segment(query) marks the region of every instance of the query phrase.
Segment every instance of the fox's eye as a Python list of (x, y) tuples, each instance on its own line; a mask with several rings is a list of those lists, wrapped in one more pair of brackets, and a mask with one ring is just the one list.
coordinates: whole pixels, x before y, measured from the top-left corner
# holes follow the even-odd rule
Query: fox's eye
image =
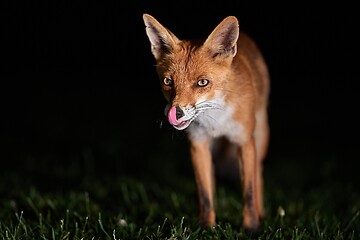
[(163, 83), (167, 86), (172, 86), (173, 84), (173, 80), (168, 78), (164, 78)]
[(210, 80), (204, 79), (200, 79), (197, 83), (198, 86), (203, 87), (207, 85), (208, 85), (209, 81)]

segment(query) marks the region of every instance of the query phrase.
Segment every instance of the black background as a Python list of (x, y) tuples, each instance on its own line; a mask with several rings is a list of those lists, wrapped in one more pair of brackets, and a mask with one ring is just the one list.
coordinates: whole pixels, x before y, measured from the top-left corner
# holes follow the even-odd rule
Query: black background
[[(288, 1), (279, 5), (271, 1), (234, 1), (224, 0), (219, 2), (199, 1), (90, 1), (8, 1), (1, 9), (1, 71), (1, 107), (3, 149), (0, 154), (2, 171), (25, 172), (31, 176), (43, 162), (50, 162), (55, 166), (67, 165), (87, 171), (97, 171), (103, 168), (105, 174), (113, 173), (134, 175), (146, 173), (152, 166), (151, 158), (162, 157), (164, 140), (169, 135), (173, 142), (184, 139), (182, 135), (173, 131), (164, 123), (163, 128), (159, 128), (165, 103), (160, 91), (155, 72), (154, 62), (142, 17), (143, 12), (151, 14), (180, 38), (195, 38), (207, 36), (225, 16), (234, 15), (238, 17), (241, 29), (251, 35), (259, 45), (269, 66), (271, 81), (270, 117), (271, 141), (269, 156), (272, 162), (298, 161), (294, 164), (309, 163), (309, 171), (317, 172), (328, 161), (332, 162), (335, 176), (347, 177), (349, 183), (358, 181), (359, 158), (357, 153), (359, 144), (358, 127), (358, 59), (356, 34), (358, 27), (356, 7), (344, 2)], [(170, 151), (176, 159), (185, 148), (180, 147)]]

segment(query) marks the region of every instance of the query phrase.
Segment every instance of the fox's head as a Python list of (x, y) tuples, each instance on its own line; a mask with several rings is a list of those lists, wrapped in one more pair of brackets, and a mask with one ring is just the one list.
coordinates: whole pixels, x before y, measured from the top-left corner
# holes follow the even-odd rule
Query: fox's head
[(145, 13), (143, 17), (146, 28), (146, 32), (151, 44), (151, 51), (155, 58), (157, 71), (160, 81), (162, 91), (168, 103), (165, 109), (165, 114), (170, 124), (174, 126), (177, 130), (182, 130), (188, 127), (192, 121), (201, 116), (214, 109), (219, 108), (219, 100), (223, 96), (228, 74), (233, 58), (237, 52), (237, 40), (239, 36), (239, 27), (237, 19), (232, 16), (225, 18), (211, 33), (204, 41), (182, 40), (176, 37), (173, 33), (163, 26), (153, 17)]

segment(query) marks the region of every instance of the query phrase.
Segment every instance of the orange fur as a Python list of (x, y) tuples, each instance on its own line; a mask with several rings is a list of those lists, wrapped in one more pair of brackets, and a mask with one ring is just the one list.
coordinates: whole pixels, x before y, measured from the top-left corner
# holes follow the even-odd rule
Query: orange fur
[(270, 84), (267, 67), (262, 55), (254, 42), (244, 33), (239, 31), (238, 20), (233, 16), (227, 17), (217, 26), (205, 40), (180, 40), (174, 34), (164, 27), (152, 15), (144, 14), (143, 18), (151, 45), (151, 50), (157, 63), (156, 67), (163, 93), (169, 104), (166, 110), (166, 114), (171, 124), (177, 129), (186, 131), (190, 142), (190, 149), (198, 192), (200, 208), (200, 223), (205, 227), (214, 225), (216, 221), (213, 199), (214, 190), (213, 165), (214, 149), (219, 153), (219, 147), (230, 149), (221, 151), (224, 155), (216, 157), (235, 159), (239, 163), (243, 194), (243, 224), (246, 229), (255, 230), (259, 227), (260, 219), (264, 216), (263, 197), (262, 163), (267, 151), (269, 135), (269, 130), (267, 116), (267, 109)]

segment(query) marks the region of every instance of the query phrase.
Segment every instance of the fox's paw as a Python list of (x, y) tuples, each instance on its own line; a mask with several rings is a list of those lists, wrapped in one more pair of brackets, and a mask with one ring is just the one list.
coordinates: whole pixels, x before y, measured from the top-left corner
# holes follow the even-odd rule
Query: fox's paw
[(200, 226), (203, 228), (207, 228), (212, 227), (216, 225), (215, 214), (214, 212), (210, 212), (206, 215), (200, 215)]

